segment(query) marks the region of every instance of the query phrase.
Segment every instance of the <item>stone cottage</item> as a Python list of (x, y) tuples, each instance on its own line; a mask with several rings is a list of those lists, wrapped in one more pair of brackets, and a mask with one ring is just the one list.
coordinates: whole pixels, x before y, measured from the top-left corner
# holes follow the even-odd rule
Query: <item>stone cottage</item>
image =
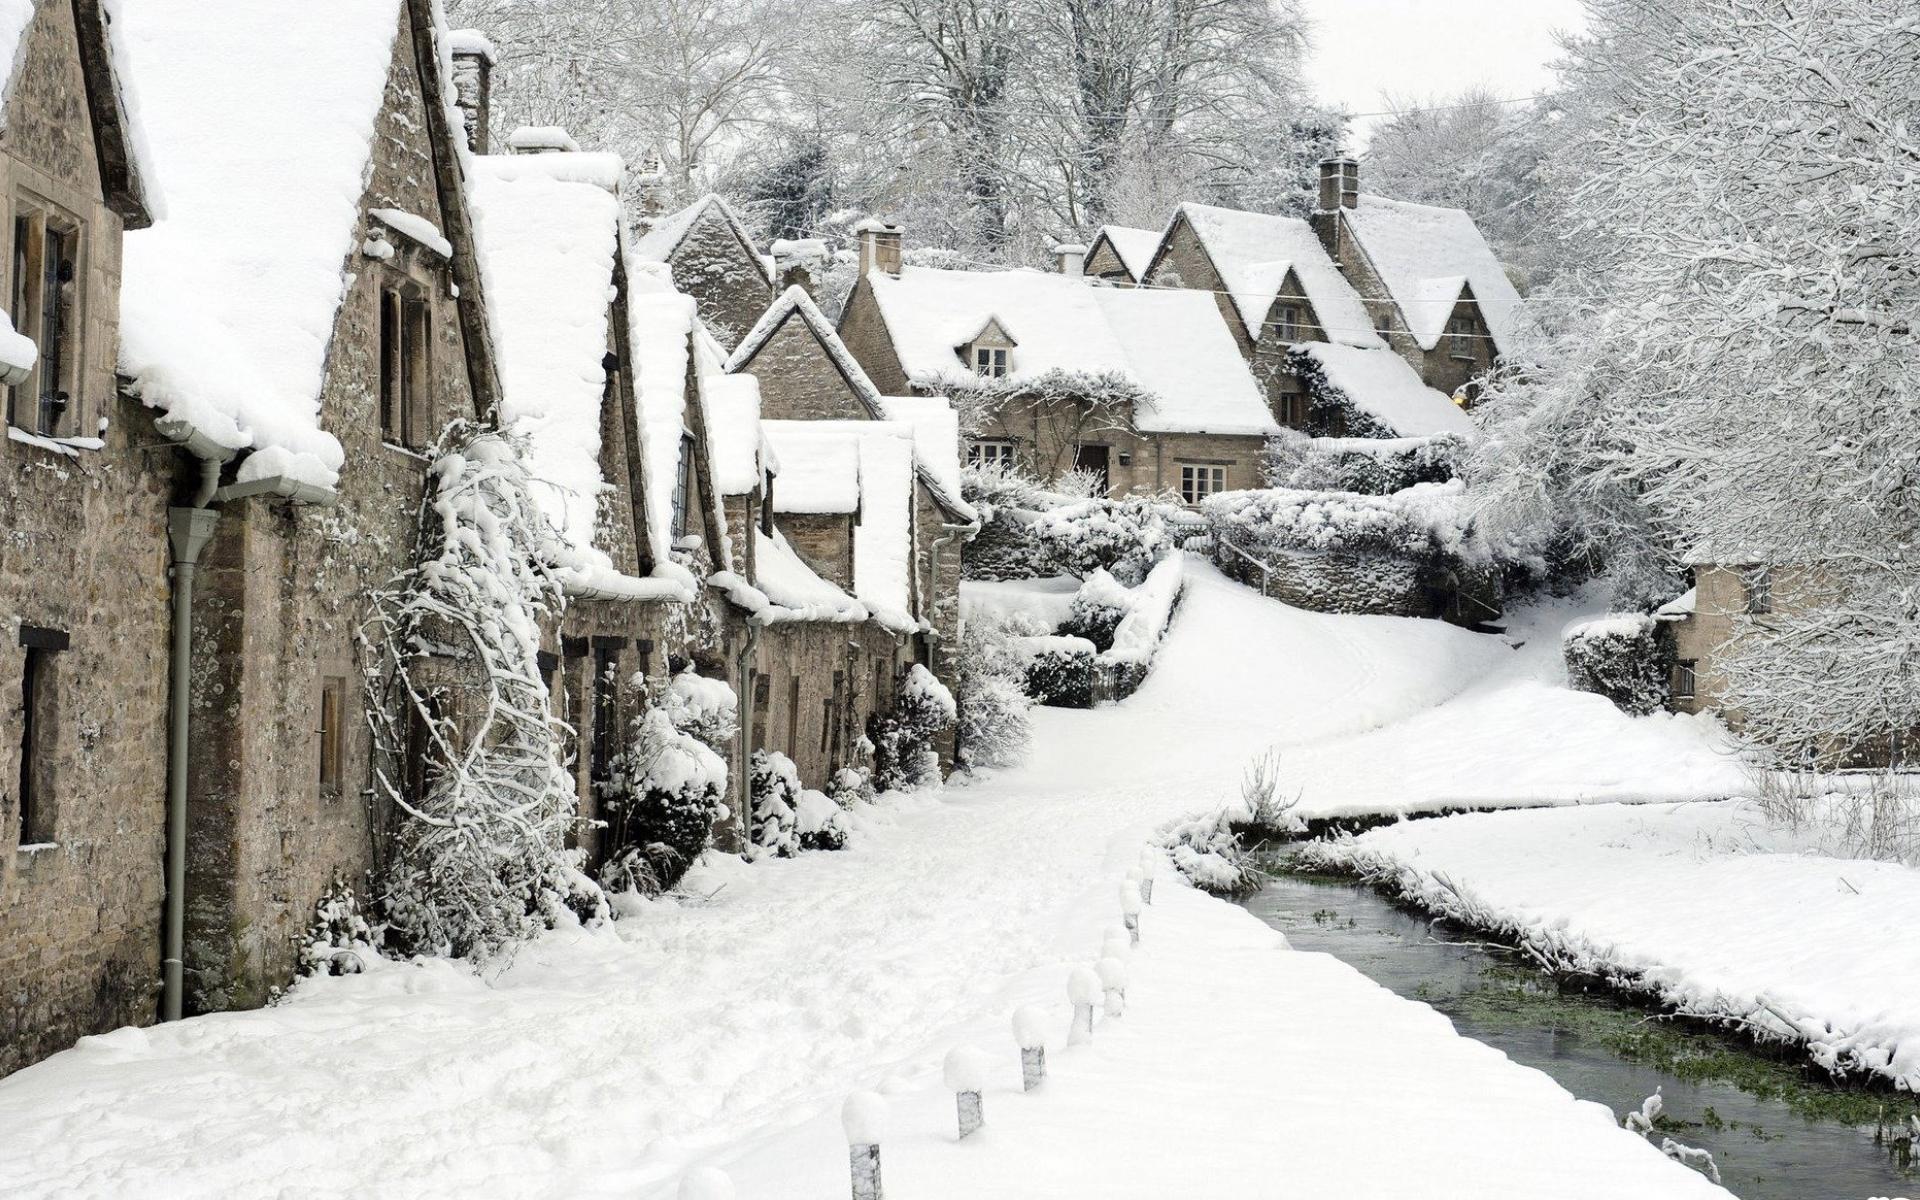
[(1063, 271), (959, 271), (902, 265), (899, 229), (874, 224), (861, 229), (861, 273), (841, 317), (838, 334), (880, 393), (946, 396), (953, 401), (965, 431), (969, 461), (1015, 465), (1046, 481), (1077, 470), (1093, 474), (1111, 495), (1166, 491), (1192, 504), (1215, 492), (1257, 486), (1264, 439), (1279, 430), (1245, 358), (1207, 295), (1192, 290), (1103, 287), (1081, 274), (1077, 247), (1061, 254)]
[(636, 261), (670, 266), (675, 285), (698, 301), (703, 322), (724, 348), (731, 349), (759, 318), (773, 296), (775, 278), (773, 261), (759, 251), (745, 223), (720, 196), (709, 194), (675, 213), (656, 218), (632, 247)]
[(83, 1035), (150, 1018), (160, 972), (168, 686), (167, 514), (175, 466), (145, 409), (118, 396), (114, 379), (124, 232), (150, 226), (158, 206), (121, 91), (123, 30), (110, 30), (99, 0), (49, 0), (23, 9), (0, 34), (0, 194), (12, 231), (12, 252), (3, 263), (7, 315), (0, 331), (0, 407), (7, 430), (0, 444), (0, 595), (0, 783), (0, 1076), (61, 1048)]
[(1131, 286), (1139, 282), (1150, 264), (1161, 237), (1159, 231), (1108, 225), (1101, 228), (1088, 248), (1084, 265), (1085, 275), (1123, 286)]

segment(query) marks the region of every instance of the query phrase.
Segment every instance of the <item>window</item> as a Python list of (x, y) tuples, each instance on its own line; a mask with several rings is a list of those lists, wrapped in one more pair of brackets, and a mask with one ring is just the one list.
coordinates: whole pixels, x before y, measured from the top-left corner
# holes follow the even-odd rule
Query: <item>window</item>
[(11, 388), (10, 419), (13, 424), (36, 434), (68, 437), (84, 431), (77, 428), (77, 414), (69, 413), (77, 386), (77, 366), (79, 362), (77, 298), (79, 228), (76, 222), (45, 210), (17, 206), (11, 272), (11, 315), (17, 331), (38, 343), (38, 362), (26, 381)]
[(801, 679), (796, 675), (790, 681), (787, 704), (787, 744), (789, 757), (797, 757), (800, 753), (800, 747), (798, 733), (799, 724)]
[(1206, 497), (1226, 490), (1224, 465), (1198, 464), (1180, 464), (1180, 489), (1183, 502), (1190, 505), (1198, 503)]
[(677, 541), (687, 533), (694, 451), (694, 442), (691, 435), (683, 432), (678, 465), (671, 500), (672, 537)]
[(414, 449), (422, 448), (433, 437), (433, 417), (429, 379), (430, 307), (427, 301), (407, 288), (392, 287), (382, 290), (380, 317), (380, 377), (379, 400), (382, 438), (388, 442)]
[(1748, 569), (1745, 576), (1746, 597), (1746, 613), (1760, 615), (1773, 613), (1773, 584), (1770, 567), (1762, 564)]
[(1383, 300), (1365, 302), (1372, 307), (1375, 329), (1382, 338), (1390, 338), (1393, 327), (1392, 312), (1390, 302)]
[(68, 646), (67, 633), (22, 625), (19, 640), (23, 650), (19, 758), (15, 808), (17, 845), (44, 844), (53, 840), (51, 796), (47, 778), (48, 750), (54, 728), (53, 706), (55, 701), (54, 656)]
[(322, 796), (331, 798), (338, 797), (342, 770), (343, 726), (345, 681), (342, 677), (328, 677), (323, 680), (320, 698), (318, 730), (318, 782)]
[(973, 353), (973, 365), (978, 374), (991, 378), (1003, 378), (1008, 372), (1008, 351), (1002, 347), (975, 346)]
[(1302, 393), (1288, 393), (1280, 394), (1278, 419), (1282, 425), (1296, 428), (1304, 424), (1306, 413), (1306, 398)]
[(1276, 335), (1282, 343), (1292, 344), (1300, 340), (1299, 317), (1299, 309), (1293, 305), (1282, 305), (1276, 309), (1274, 324)]
[(1476, 323), (1471, 316), (1457, 315), (1450, 318), (1448, 328), (1450, 356), (1455, 359), (1470, 360), (1474, 358), (1474, 342), (1477, 331)]
[(596, 799), (600, 799), (612, 779), (618, 696), (618, 666), (616, 646), (603, 644), (594, 646), (593, 659), (591, 729), (589, 777)]
[(1673, 668), (1671, 691), (1673, 699), (1677, 701), (1690, 701), (1696, 698), (1696, 674), (1697, 660), (1687, 659), (1677, 661)]
[(973, 440), (968, 447), (968, 464), (1012, 469), (1015, 461), (1015, 443), (1008, 439)]

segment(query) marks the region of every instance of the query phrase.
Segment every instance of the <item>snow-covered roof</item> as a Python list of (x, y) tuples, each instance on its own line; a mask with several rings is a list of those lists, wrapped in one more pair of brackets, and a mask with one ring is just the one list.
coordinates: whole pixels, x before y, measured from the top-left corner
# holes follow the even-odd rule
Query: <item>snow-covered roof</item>
[(972, 378), (956, 352), (995, 316), (1019, 344), (1010, 357), (1008, 378), (1017, 382), (1055, 371), (1084, 373), (1113, 372), (1128, 378), (1155, 397), (1152, 409), (1134, 414), (1137, 426), (1148, 431), (1264, 434), (1277, 429), (1261, 392), (1208, 293), (1181, 289), (1121, 289), (1093, 286), (1085, 279), (1029, 270), (959, 271), (907, 266), (898, 277), (874, 272), (867, 279), (901, 365), (912, 384), (938, 392), (948, 381)]
[(1694, 587), (1688, 589), (1680, 596), (1656, 609), (1653, 615), (1657, 621), (1680, 621), (1694, 616), (1697, 611), (1698, 588)]
[(755, 586), (778, 611), (757, 613), (762, 620), (773, 623), (783, 620), (835, 621), (853, 623), (865, 620), (868, 614), (864, 606), (846, 592), (820, 576), (802, 560), (777, 529), (769, 536), (756, 526), (753, 531), (756, 572)]
[(715, 486), (722, 496), (748, 494), (759, 486), (763, 467), (769, 465), (764, 450), (767, 444), (760, 423), (761, 402), (757, 379), (748, 374), (703, 374), (701, 383), (705, 396), (714, 465)]
[(687, 381), (696, 320), (694, 299), (673, 289), (670, 281), (649, 272), (630, 268), (628, 305), (633, 376), (640, 412), (650, 542), (662, 552), (671, 545), (672, 491), (678, 477), (683, 436), (691, 432), (692, 418), (688, 411)]
[(965, 521), (976, 517), (963, 498), (958, 480), (959, 430), (950, 403), (942, 397), (908, 397), (898, 413), (892, 408), (897, 398), (883, 397), (806, 290), (796, 284), (781, 293), (732, 352), (727, 362), (728, 371), (747, 371), (764, 346), (790, 318), (802, 321), (861, 402), (876, 419), (900, 419), (927, 426), (924, 443), (917, 441), (921, 474), (942, 504)]
[(1290, 269), (1329, 341), (1359, 347), (1383, 346), (1360, 296), (1334, 264), (1310, 224), (1301, 219), (1187, 203), (1178, 208), (1203, 245), (1246, 328), (1256, 338)]
[(1310, 356), (1325, 372), (1328, 382), (1345, 394), (1356, 407), (1393, 429), (1399, 437), (1415, 437), (1439, 433), (1473, 434), (1474, 426), (1468, 415), (1445, 394), (1426, 386), (1411, 365), (1398, 354), (1385, 348), (1371, 350), (1325, 343), (1304, 343), (1294, 347), (1295, 352)]
[(761, 425), (779, 460), (780, 470), (774, 485), (774, 508), (777, 513), (810, 514), (852, 514), (859, 511), (861, 502), (859, 436), (849, 428), (873, 422), (792, 420), (768, 420)]
[(1342, 215), (1404, 316), (1421, 349), (1430, 350), (1438, 344), (1463, 285), (1469, 284), (1497, 349), (1508, 347), (1519, 317), (1520, 297), (1470, 215), (1462, 210), (1422, 205), (1361, 193), (1357, 208), (1342, 210)]
[(601, 560), (606, 556), (592, 545), (598, 495), (606, 488), (600, 457), (606, 354), (620, 215), (618, 199), (610, 189), (573, 180), (561, 154), (534, 156), (489, 156), (472, 159), (470, 196), (503, 392), (502, 415), (509, 428), (528, 439), (531, 469), (543, 509), (574, 550)]
[(710, 193), (677, 212), (658, 218), (634, 245), (632, 252), (636, 260), (650, 262), (668, 262), (708, 210), (715, 210), (738, 239), (756, 268), (770, 285), (773, 281), (772, 268), (768, 257), (758, 252), (752, 233), (722, 197)]
[(495, 63), (498, 59), (497, 49), (489, 37), (481, 30), (469, 28), (451, 30), (448, 40), (450, 53), (458, 55), (472, 55), (482, 57), (489, 63)]
[(242, 478), (289, 475), (318, 486), (333, 487), (343, 460), (340, 443), (319, 426), (320, 393), (335, 314), (345, 292), (348, 262), (400, 19), (400, 0), (337, 0), (322, 7), (290, 0), (143, 0), (126, 4), (116, 19), (133, 51), (131, 69), (168, 214), (150, 229), (128, 233), (124, 245), (120, 364), (142, 402), (227, 448), (253, 450)]
[(1112, 247), (1116, 256), (1136, 281), (1143, 277), (1156, 251), (1162, 235), (1159, 231), (1108, 225), (1100, 229), (1094, 241), (1096, 247), (1102, 239)]

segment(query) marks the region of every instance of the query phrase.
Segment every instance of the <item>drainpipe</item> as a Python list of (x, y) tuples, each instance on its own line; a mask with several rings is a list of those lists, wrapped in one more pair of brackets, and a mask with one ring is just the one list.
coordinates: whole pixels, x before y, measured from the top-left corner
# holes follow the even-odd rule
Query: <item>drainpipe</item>
[(190, 506), (169, 508), (168, 527), (173, 581), (168, 748), (169, 769), (167, 798), (162, 1020), (179, 1020), (183, 1011), (184, 981), (183, 977), (190, 674), (192, 650), (191, 616), (197, 566), (200, 554), (214, 533), (219, 513), (209, 506), (217, 490), (223, 457), (199, 457), (200, 483)]
[(757, 620), (750, 617), (746, 623), (746, 640), (736, 659), (736, 677), (740, 682), (740, 722), (739, 735), (742, 749), (741, 766), (736, 784), (736, 850), (744, 850), (751, 819), (751, 767), (754, 712), (754, 691), (749, 671), (756, 650), (760, 626)]

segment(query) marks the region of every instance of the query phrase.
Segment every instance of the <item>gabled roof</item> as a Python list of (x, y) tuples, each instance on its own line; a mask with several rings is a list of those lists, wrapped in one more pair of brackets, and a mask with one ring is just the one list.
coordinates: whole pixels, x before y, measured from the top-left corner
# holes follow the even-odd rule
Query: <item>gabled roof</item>
[(1288, 273), (1292, 273), (1313, 308), (1327, 341), (1362, 347), (1383, 346), (1362, 299), (1332, 261), (1310, 224), (1301, 219), (1186, 203), (1177, 210), (1176, 223), (1183, 217), (1202, 245), (1231, 298), (1245, 330), (1255, 341)]
[(331, 488), (342, 464), (341, 444), (319, 425), (320, 396), (336, 311), (341, 303), (400, 19), (402, 0), (336, 0), (322, 7), (295, 0), (137, 0), (119, 12), (145, 128), (169, 203), (163, 220), (124, 239), (120, 366), (144, 404), (227, 448), (253, 450), (242, 477), (288, 476)]
[(1472, 434), (1475, 428), (1470, 418), (1447, 395), (1425, 385), (1419, 375), (1401, 355), (1387, 348), (1367, 349), (1323, 343), (1303, 343), (1293, 347), (1293, 353), (1309, 357), (1323, 369), (1328, 383), (1345, 395), (1354, 406), (1392, 429), (1398, 437), (1414, 437), (1442, 433)]
[(1113, 250), (1115, 255), (1136, 282), (1141, 279), (1151, 263), (1162, 236), (1162, 231), (1107, 225), (1100, 229), (1089, 249), (1089, 259), (1096, 253), (1101, 242), (1106, 242)]
[[(778, 296), (728, 358), (726, 366), (730, 372), (745, 372), (775, 334), (791, 320), (799, 320), (823, 350), (860, 403), (877, 420), (892, 419), (891, 398), (884, 398), (805, 289), (795, 284)], [(957, 420), (948, 401), (940, 397), (913, 398), (918, 406), (910, 419), (916, 427), (943, 428), (949, 423), (954, 431), (949, 448), (942, 451), (937, 435), (917, 440), (919, 472), (940, 504), (961, 522), (977, 520), (977, 514), (962, 497), (958, 483), (958, 445)]]
[(981, 328), (990, 314), (1000, 317), (1024, 339), (1010, 359), (1008, 378), (1016, 382), (1053, 372), (1121, 374), (1153, 396), (1153, 408), (1133, 414), (1137, 427), (1150, 432), (1204, 432), (1246, 435), (1265, 434), (1277, 430), (1260, 389), (1209, 294), (1193, 290), (1101, 287), (1083, 278), (1027, 270), (955, 271), (907, 266), (898, 277), (873, 272), (866, 279), (906, 376), (915, 387), (936, 393), (951, 383), (966, 387), (976, 380), (956, 359), (952, 350)]
[[(160, 202), (152, 177), (152, 160), (144, 142), (142, 128), (132, 119), (131, 86), (126, 77), (129, 55), (121, 14), (122, 0), (79, 0), (73, 6), (79, 44), (77, 48), (104, 195), (108, 207), (120, 215), (126, 229), (147, 228), (159, 214)], [(4, 113), (24, 57), (24, 40), (39, 7), (34, 0), (0, 0), (0, 114)]]
[(1520, 297), (1472, 218), (1463, 210), (1415, 204), (1362, 193), (1357, 208), (1340, 210), (1360, 248), (1385, 285), (1423, 351), (1437, 346), (1463, 287), (1469, 285), (1497, 349), (1508, 349), (1519, 319)]
[(967, 347), (992, 337), (1004, 342), (1011, 347), (1017, 347), (1020, 343), (998, 316), (990, 314), (985, 323), (970, 337), (956, 346), (956, 352), (963, 351)]
[(637, 262), (669, 262), (692, 231), (709, 211), (716, 213), (737, 239), (743, 252), (770, 287), (773, 282), (773, 268), (768, 258), (759, 252), (749, 229), (722, 197), (710, 193), (681, 210), (656, 220), (646, 233), (635, 242), (632, 253)]
[(911, 615), (912, 509), (915, 474), (915, 427), (903, 422), (852, 420), (776, 420), (763, 423), (783, 467), (774, 488), (775, 512), (798, 514), (858, 514), (854, 530), (854, 594), (876, 620), (904, 632), (917, 627)]

